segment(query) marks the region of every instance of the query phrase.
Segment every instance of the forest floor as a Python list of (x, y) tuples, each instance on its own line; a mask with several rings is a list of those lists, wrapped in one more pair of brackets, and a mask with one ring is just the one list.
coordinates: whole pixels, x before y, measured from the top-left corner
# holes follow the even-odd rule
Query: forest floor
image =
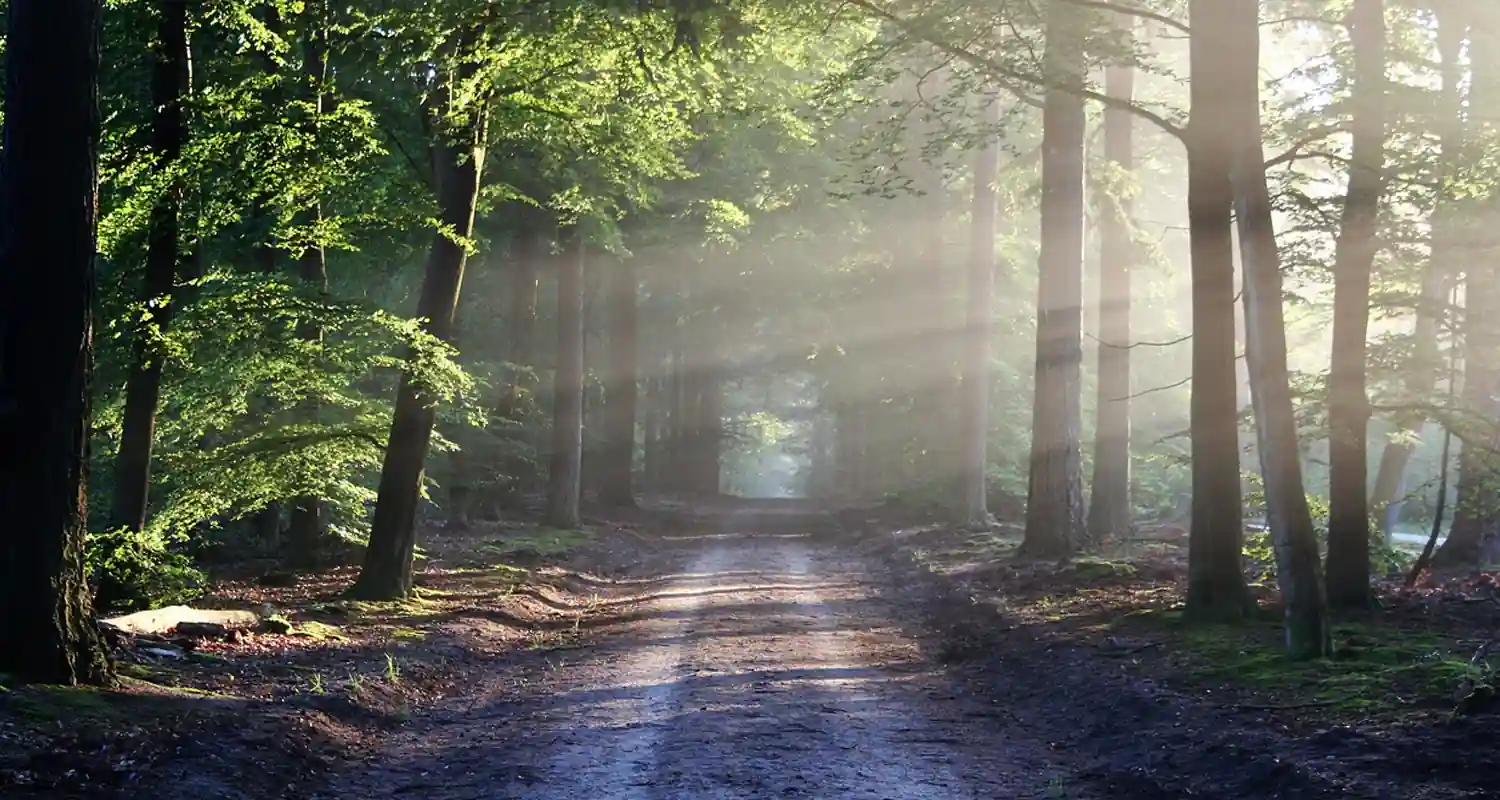
[(795, 504), (723, 504), (607, 515), (582, 533), (498, 524), (425, 535), (417, 597), (397, 604), (356, 603), (339, 598), (354, 571), (341, 567), (279, 587), (263, 586), (255, 569), (221, 580), (199, 606), (258, 610), (276, 624), (219, 638), (122, 641), (116, 657), (126, 684), (117, 692), (28, 686), (0, 694), (0, 794), (7, 797), (340, 798), (857, 798), (1445, 798), (1494, 796), (1490, 754), (1499, 729), (1483, 643), (1500, 621), (1488, 578), (1383, 593), (1384, 610), (1341, 623), (1338, 659), (1297, 667), (1280, 661), (1274, 619), (1219, 630), (1180, 627), (1181, 559), (1170, 544), (1152, 543), (1063, 566), (1015, 561), (1012, 537), (903, 526), (887, 512), (814, 513)]

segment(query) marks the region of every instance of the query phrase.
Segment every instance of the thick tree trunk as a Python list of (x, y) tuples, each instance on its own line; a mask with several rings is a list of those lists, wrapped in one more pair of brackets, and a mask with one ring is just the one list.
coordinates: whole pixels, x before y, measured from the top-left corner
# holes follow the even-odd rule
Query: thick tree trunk
[[(325, 10), (320, 2), (308, 2), (305, 14), (307, 22), (303, 40), (304, 75), (312, 116), (307, 127), (316, 136), (327, 103), (328, 56), (326, 43), (327, 23)], [(326, 529), (322, 499), (313, 495), (304, 495), (293, 500), (289, 517), (287, 537), (287, 563), (294, 568), (308, 568), (316, 565), (320, 558)], [(312, 242), (298, 258), (298, 278), (320, 296), (327, 296), (329, 289), (325, 247), (319, 242)], [(298, 332), (302, 339), (315, 343), (322, 342), (322, 329), (316, 322), (308, 321), (301, 325)], [(322, 218), (322, 200), (314, 200), (307, 214), (308, 221), (315, 226)], [(318, 413), (317, 405), (308, 405), (301, 411), (309, 418), (315, 419)]]
[(1384, 184), (1384, 156), (1385, 32), (1383, 0), (1355, 0), (1350, 17), (1355, 62), (1351, 166), (1335, 257), (1335, 296), (1332, 352), (1329, 385), (1330, 461), (1330, 514), (1328, 536), (1327, 589), (1330, 606), (1353, 608), (1371, 604), (1367, 440), (1370, 410), (1366, 387), (1366, 361), (1371, 273), (1377, 249), (1378, 215)]
[(1192, 389), (1190, 411), (1192, 489), (1188, 582), (1185, 615), (1194, 621), (1233, 621), (1244, 617), (1249, 599), (1242, 567), (1243, 530), (1236, 369), (1235, 290), (1231, 132), (1221, 89), (1226, 74), (1221, 55), (1233, 43), (1219, 16), (1221, 0), (1191, 0), (1191, 117), (1187, 133), (1192, 301)]
[(581, 232), (575, 228), (566, 233), (563, 252), (557, 264), (557, 348), (553, 388), (553, 430), (547, 501), (546, 524), (556, 528), (571, 529), (580, 525), (584, 382), (584, 248)]
[(638, 399), (637, 278), (633, 261), (627, 257), (610, 265), (608, 294), (609, 306), (609, 363), (605, 370), (607, 381), (604, 410), (606, 447), (601, 464), (600, 501), (617, 506), (634, 506), (634, 460), (636, 445), (636, 423)]
[[(1099, 328), (1096, 435), (1087, 530), (1089, 541), (1096, 544), (1129, 535), (1131, 523), (1131, 375), (1130, 371), (1131, 307), (1131, 271), (1134, 253), (1130, 219), (1133, 202), (1128, 195), (1115, 196), (1102, 189), (1098, 193), (1100, 257), (1098, 294)], [(1133, 115), (1126, 110), (1110, 108), (1104, 112), (1104, 156), (1120, 177), (1133, 171)], [(1110, 66), (1106, 72), (1106, 94), (1129, 102), (1134, 97), (1134, 70), (1130, 65)]]
[[(349, 592), (353, 597), (370, 600), (397, 599), (411, 594), (416, 515), (436, 412), (434, 399), (424, 395), (407, 372), (400, 381), (393, 423), (383, 464), (369, 542), (360, 576)], [(469, 121), (432, 144), (432, 162), (444, 230), (436, 233), (430, 249), (418, 309), (426, 332), (443, 341), (451, 341), (467, 255), (465, 247), (451, 238), (449, 230), (467, 239), (472, 234), (484, 155), (484, 110), (468, 109)], [(441, 91), (434, 107), (441, 110), (448, 104), (447, 89)]]
[(1049, 10), (1045, 61), (1057, 85), (1047, 91), (1043, 113), (1043, 157), (1035, 388), (1025, 531), (1021, 553), (1037, 557), (1061, 557), (1082, 542), (1084, 517), (1081, 457), (1082, 278), (1084, 257), (1084, 146), (1086, 130), (1085, 102), (1071, 87), (1083, 84), (1082, 36), (1074, 9), (1058, 3)]
[[(1454, 251), (1455, 184), (1461, 163), (1464, 134), (1462, 92), (1464, 72), (1460, 59), (1467, 23), (1454, 19), (1450, 6), (1440, 4), (1434, 8), (1437, 20), (1437, 46), (1442, 76), (1442, 93), (1435, 121), (1439, 136), (1442, 189), (1431, 217), (1431, 250), (1422, 281), (1422, 293), (1415, 311), (1412, 362), (1405, 387), (1411, 403), (1421, 405), (1431, 401), (1441, 367), (1439, 349), (1439, 323), (1445, 316), (1444, 306), (1457, 260)], [(1385, 445), (1371, 495), (1371, 505), (1380, 512), (1382, 529), (1388, 541), (1399, 518), (1406, 494), (1405, 471), (1415, 447), (1413, 440), (1427, 418), (1425, 414), (1413, 414), (1401, 424), (1400, 436)]]
[(1260, 119), (1259, 82), (1259, 5), (1257, 0), (1219, 0), (1225, 25), (1230, 26), (1230, 40), (1222, 55), (1231, 65), (1220, 92), (1225, 93), (1228, 115), (1235, 126), (1233, 181), (1244, 281), (1244, 298), (1248, 362), (1268, 520), (1276, 556), (1279, 585), (1285, 610), (1288, 657), (1295, 659), (1317, 658), (1329, 654), (1331, 639), (1317, 540), (1305, 494), (1296, 421), (1289, 382), (1280, 265), (1265, 174)]
[[(988, 530), (990, 523), (987, 499), (989, 397), (991, 385), (990, 367), (995, 263), (995, 220), (997, 205), (994, 183), (998, 166), (998, 148), (994, 140), (995, 132), (989, 130), (975, 155), (971, 212), (971, 233), (961, 391), (958, 400), (964, 450), (958, 471), (961, 490), (957, 522), (973, 530)], [(999, 123), (999, 102), (988, 97), (982, 121), (989, 127)]]
[[(173, 291), (178, 269), (178, 228), (182, 196), (180, 184), (174, 180), (153, 206), (148, 223), (146, 265), (140, 297), (148, 312), (133, 335), (132, 359), (127, 379), (120, 447), (115, 461), (111, 525), (140, 532), (146, 524), (155, 421), (160, 397), (163, 357), (153, 339), (167, 331), (177, 306)], [(156, 4), (158, 16), (156, 40), (152, 44), (151, 94), (153, 111), (150, 147), (158, 174), (175, 171), (185, 139), (183, 112), (187, 58), (187, 4), (182, 0), (162, 0)], [(123, 600), (116, 587), (101, 586), (101, 602), (109, 604)]]
[(0, 521), (0, 671), (17, 680), (69, 685), (111, 683), (112, 669), (97, 629), (85, 580), (86, 494), (93, 358), (92, 331), (97, 218), (98, 96), (100, 0), (10, 0), (8, 7), (3, 147), (0, 151)]

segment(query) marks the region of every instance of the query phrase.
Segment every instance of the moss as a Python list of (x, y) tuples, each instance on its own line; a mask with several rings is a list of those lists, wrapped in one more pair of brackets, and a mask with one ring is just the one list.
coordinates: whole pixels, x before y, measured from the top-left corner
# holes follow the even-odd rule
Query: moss
[(1123, 562), (1117, 562), (1091, 557), (1083, 557), (1072, 561), (1071, 570), (1075, 576), (1082, 580), (1098, 580), (1122, 577), (1130, 577), (1136, 575), (1136, 569), (1134, 565)]
[(293, 636), (312, 639), (320, 641), (333, 640), (342, 642), (345, 638), (341, 631), (338, 627), (317, 621), (306, 621), (296, 626), (292, 632)]
[(427, 632), (421, 630), (410, 628), (395, 628), (390, 633), (391, 637), (397, 639), (411, 641), (421, 641), (427, 639)]
[[(1179, 664), (1186, 679), (1285, 697), (1289, 703), (1327, 706), (1342, 710), (1369, 713), (1385, 712), (1426, 700), (1435, 704), (1449, 703), (1473, 675), (1466, 654), (1453, 651), (1451, 640), (1416, 630), (1365, 625), (1344, 625), (1334, 628), (1335, 651), (1332, 658), (1298, 662), (1289, 661), (1282, 650), (1283, 631), (1279, 623), (1251, 622), (1240, 625), (1185, 627), (1172, 622)], [(1145, 619), (1160, 625), (1166, 621), (1166, 613), (1151, 615), (1131, 615), (1138, 621)]]
[(583, 529), (561, 529), (545, 527), (519, 529), (506, 535), (502, 538), (485, 543), (478, 548), (479, 553), (503, 563), (516, 560), (537, 559), (551, 559), (566, 556), (593, 539), (593, 533)]
[(48, 722), (56, 720), (98, 719), (115, 717), (115, 711), (104, 691), (93, 687), (48, 685), (31, 685), (8, 694), (8, 704), (15, 716), (37, 722)]

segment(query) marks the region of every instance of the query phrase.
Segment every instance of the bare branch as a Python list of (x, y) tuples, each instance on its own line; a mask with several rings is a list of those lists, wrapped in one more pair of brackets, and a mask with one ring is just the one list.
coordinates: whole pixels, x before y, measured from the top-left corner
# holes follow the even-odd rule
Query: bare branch
[(1137, 342), (1126, 345), (1120, 345), (1106, 342), (1090, 334), (1084, 334), (1089, 338), (1097, 343), (1101, 346), (1113, 349), (1122, 349), (1127, 350), (1139, 347), (1155, 347), (1162, 348), (1177, 345), (1189, 341), (1193, 338), (1191, 333), (1175, 339), (1163, 342)]

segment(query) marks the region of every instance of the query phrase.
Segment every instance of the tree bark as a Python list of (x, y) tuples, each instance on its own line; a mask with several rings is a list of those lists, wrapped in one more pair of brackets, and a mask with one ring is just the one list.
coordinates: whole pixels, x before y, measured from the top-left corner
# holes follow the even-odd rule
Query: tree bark
[(1233, 38), (1220, 14), (1221, 0), (1192, 0), (1190, 6), (1191, 116), (1186, 134), (1192, 294), (1192, 389), (1190, 405), (1190, 435), (1192, 487), (1188, 583), (1185, 616), (1194, 621), (1236, 621), (1245, 615), (1249, 599), (1242, 567), (1243, 531), (1236, 369), (1235, 289), (1231, 128), (1221, 88), (1227, 76), (1222, 57)]
[[(140, 532), (146, 526), (155, 422), (160, 398), (163, 358), (152, 339), (167, 332), (176, 307), (173, 291), (178, 269), (178, 232), (182, 195), (180, 183), (174, 179), (152, 207), (148, 224), (145, 272), (139, 299), (147, 306), (147, 317), (139, 323), (132, 342), (132, 359), (127, 379), (120, 447), (115, 460), (111, 526)], [(158, 175), (175, 170), (185, 139), (183, 100), (186, 87), (187, 53), (187, 3), (183, 0), (161, 0), (155, 4), (158, 15), (156, 40), (152, 44), (151, 99), (153, 111), (150, 146)], [(101, 604), (121, 601), (121, 587), (102, 586)]]
[(581, 231), (575, 228), (566, 233), (563, 251), (557, 263), (557, 349), (553, 388), (553, 432), (547, 501), (546, 524), (556, 528), (570, 529), (578, 527), (580, 520), (584, 383), (584, 246)]
[[(415, 537), (415, 517), (420, 499), (425, 465), (436, 415), (435, 401), (424, 394), (409, 372), (402, 373), (391, 432), (383, 464), (370, 537), (360, 576), (349, 592), (355, 598), (370, 600), (397, 599), (411, 594)], [(431, 145), (431, 155), (442, 225), (466, 239), (472, 235), (484, 159), (485, 109), (465, 109), (465, 121), (445, 132), (440, 122), (434, 120), (440, 138)], [(467, 248), (443, 230), (436, 232), (430, 249), (418, 309), (426, 331), (443, 342), (451, 341), (467, 256)], [(444, 85), (438, 90), (433, 110), (445, 109), (450, 102), (450, 86)]]
[(1224, 84), (1220, 85), (1235, 132), (1233, 183), (1243, 273), (1248, 362), (1268, 520), (1277, 562), (1277, 576), (1285, 611), (1287, 656), (1299, 660), (1327, 656), (1332, 646), (1317, 540), (1305, 494), (1297, 429), (1289, 382), (1279, 254), (1277, 250), (1261, 140), (1259, 85), (1259, 5), (1257, 0), (1220, 0), (1220, 11), (1232, 39), (1221, 55), (1230, 65)]
[(1370, 542), (1367, 439), (1370, 409), (1366, 388), (1366, 361), (1371, 273), (1378, 246), (1378, 215), (1384, 184), (1385, 21), (1383, 0), (1354, 0), (1350, 20), (1354, 51), (1352, 147), (1348, 186), (1336, 245), (1333, 338), (1329, 383), (1330, 465), (1330, 514), (1328, 536), (1327, 590), (1330, 606), (1350, 608), (1368, 607), (1373, 599), (1370, 586)]
[[(1437, 46), (1442, 76), (1441, 98), (1434, 123), (1439, 133), (1441, 190), (1431, 217), (1431, 250), (1422, 281), (1422, 293), (1415, 311), (1412, 363), (1405, 388), (1412, 404), (1426, 404), (1431, 400), (1441, 368), (1439, 349), (1439, 323), (1445, 315), (1444, 307), (1457, 260), (1454, 253), (1455, 180), (1461, 165), (1464, 131), (1462, 93), (1463, 70), (1460, 58), (1468, 23), (1455, 19), (1450, 6), (1442, 4), (1433, 7), (1437, 22)], [(1413, 438), (1421, 429), (1428, 416), (1416, 413), (1400, 425), (1400, 436), (1384, 446), (1371, 496), (1372, 507), (1380, 511), (1382, 528), (1388, 541), (1400, 516), (1405, 497), (1405, 472), (1414, 448)]]
[(1035, 384), (1025, 533), (1020, 552), (1031, 557), (1061, 557), (1082, 542), (1084, 518), (1081, 457), (1081, 329), (1084, 220), (1084, 146), (1086, 131), (1085, 101), (1075, 89), (1084, 83), (1082, 33), (1076, 10), (1056, 3), (1048, 11), (1045, 68), (1056, 84), (1046, 92), (1043, 113), (1043, 156)]
[[(1131, 362), (1131, 271), (1134, 258), (1131, 224), (1132, 199), (1127, 192), (1115, 195), (1101, 188), (1098, 195), (1100, 251), (1098, 297), (1099, 327), (1096, 436), (1087, 530), (1089, 542), (1098, 544), (1129, 535), (1131, 524)], [(1134, 115), (1123, 109), (1109, 108), (1104, 111), (1104, 156), (1119, 178), (1133, 171), (1133, 137)], [(1135, 71), (1131, 65), (1115, 65), (1106, 69), (1106, 95), (1126, 101), (1133, 100)]]
[[(961, 388), (958, 399), (964, 449), (959, 467), (960, 499), (957, 522), (973, 530), (989, 530), (990, 521), (987, 500), (989, 398), (991, 385), (990, 365), (995, 268), (995, 222), (997, 203), (994, 183), (998, 166), (998, 151), (993, 130), (987, 130), (974, 158), (970, 253)], [(999, 101), (987, 96), (982, 122), (989, 129), (999, 124)]]
[(57, 684), (112, 683), (112, 668), (97, 629), (85, 580), (84, 554), (87, 531), (87, 477), (93, 360), (92, 337), (96, 255), (99, 116), (98, 101), (100, 0), (10, 0), (7, 11), (3, 146), (0, 150), (0, 521), (0, 671), (18, 680)]
[(633, 259), (625, 258), (612, 263), (608, 274), (609, 362), (605, 370), (608, 380), (605, 396), (606, 447), (601, 464), (600, 501), (611, 505), (634, 507), (634, 470), (638, 397), (638, 352), (637, 321), (638, 283)]

